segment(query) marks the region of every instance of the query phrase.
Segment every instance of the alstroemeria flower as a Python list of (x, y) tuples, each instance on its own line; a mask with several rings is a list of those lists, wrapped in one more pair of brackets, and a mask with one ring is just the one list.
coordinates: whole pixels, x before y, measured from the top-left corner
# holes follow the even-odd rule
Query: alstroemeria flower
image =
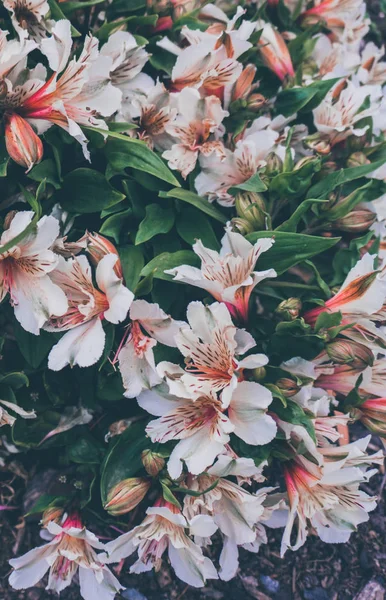
[(229, 224), (222, 239), (220, 253), (205, 247), (199, 239), (193, 246), (193, 250), (201, 259), (201, 269), (186, 265), (181, 265), (165, 272), (174, 276), (174, 280), (183, 282), (206, 290), (218, 301), (226, 304), (231, 314), (245, 323), (248, 321), (248, 313), (250, 296), (255, 286), (268, 277), (276, 277), (276, 271), (272, 269), (261, 271), (254, 271), (255, 266), (261, 254), (269, 250), (274, 242), (274, 238), (267, 238), (259, 239), (254, 245), (249, 242), (240, 234), (231, 231)]
[[(367, 474), (357, 466), (344, 467), (340, 461), (331, 461), (327, 474), (323, 473), (323, 469), (299, 456), (294, 460), (286, 462), (284, 466), (284, 473), (290, 505), (290, 511), (282, 540), (281, 552), (283, 556), (288, 548), (296, 550), (305, 543), (309, 526), (315, 528), (322, 541), (332, 543), (342, 543), (348, 541), (351, 534), (359, 524), (368, 520), (368, 513), (376, 507), (375, 499), (359, 489), (359, 484), (367, 481), (374, 471)], [(291, 544), (291, 534), (296, 523), (297, 533), (295, 542)], [(351, 464), (356, 464), (354, 459)]]
[(47, 34), (47, 32), (55, 22), (44, 17), (50, 12), (50, 7), (47, 0), (4, 0), (3, 4), (6, 9), (11, 12), (11, 21), (20, 38), (21, 39), (30, 38), (38, 42), (42, 40)]
[(285, 370), (292, 374), (296, 377), (297, 381), (289, 380), (284, 381), (280, 379), (277, 383), (281, 389), (290, 387), (292, 388), (291, 399), (296, 402), (303, 408), (315, 416), (327, 416), (330, 411), (330, 405), (333, 398), (323, 389), (314, 385), (315, 381), (319, 375), (316, 370), (317, 364), (298, 357), (293, 358), (280, 364), (281, 369)]
[(379, 436), (385, 447), (386, 441), (386, 397), (380, 397), (378, 398), (371, 398), (366, 400), (359, 405), (353, 408), (352, 413), (355, 418), (359, 418), (368, 430), (374, 434)]
[(9, 579), (10, 585), (17, 590), (25, 589), (36, 585), (43, 577), (48, 570), (50, 571), (47, 589), (59, 593), (70, 585), (76, 572), (79, 571), (80, 594), (84, 600), (93, 600), (97, 597), (101, 600), (113, 600), (118, 592), (123, 588), (101, 559), (101, 555), (97, 555), (94, 549), (102, 550), (106, 548), (96, 536), (85, 528), (77, 515), (65, 516), (62, 525), (52, 521), (48, 522), (46, 528), (53, 537), (52, 541), (42, 546), (32, 549), (23, 556), (9, 561), (14, 570)]
[(31, 211), (22, 211), (15, 214), (0, 239), (0, 247), (10, 244), (9, 248), (0, 255), (0, 302), (9, 291), (11, 302), (14, 308), (15, 316), (25, 330), (36, 335), (47, 320), (54, 315), (59, 317), (65, 314), (69, 306), (64, 292), (51, 280), (50, 276), (58, 263), (58, 257), (49, 249), (59, 234), (59, 223), (53, 216), (44, 216), (37, 223), (24, 237), (13, 245), (11, 241), (20, 234), (30, 225), (35, 213)]
[(270, 119), (263, 118), (255, 120), (252, 131), (236, 143), (235, 150), (225, 149), (225, 159), (213, 154), (209, 156), (200, 156), (201, 171), (195, 180), (195, 186), (199, 195), (208, 197), (209, 201), (217, 200), (221, 204), (225, 206), (232, 206), (235, 198), (228, 192), (229, 188), (244, 182), (253, 176), (259, 168), (265, 166), (265, 159), (270, 152), (276, 149), (276, 143), (279, 137), (279, 133), (270, 127)]
[(169, 475), (176, 480), (182, 472), (182, 459), (187, 465), (189, 472), (196, 475), (201, 473), (212, 464), (215, 458), (226, 450), (226, 445), (230, 439), (229, 434), (233, 433), (247, 443), (253, 445), (263, 445), (268, 443), (276, 436), (276, 423), (266, 412), (272, 401), (272, 394), (268, 389), (255, 382), (242, 381), (233, 393), (226, 415), (222, 402), (213, 395), (201, 396), (195, 400), (159, 394), (156, 390), (142, 393), (138, 399), (139, 405), (150, 414), (161, 417), (147, 424), (146, 431), (153, 442), (164, 443), (171, 440), (180, 440), (170, 455), (168, 466)]
[(0, 399), (0, 427), (7, 425), (13, 426), (17, 418), (13, 415), (11, 413), (15, 413), (16, 415), (26, 419), (36, 418), (36, 414), (35, 411), (26, 411), (18, 405), (12, 402), (7, 401)]
[[(252, 552), (257, 552), (261, 544), (267, 542), (264, 526), (260, 523), (269, 516), (263, 504), (267, 497), (268, 488), (259, 490), (256, 494), (251, 494), (240, 486), (227, 479), (218, 476), (215, 464), (206, 474), (195, 477), (189, 476), (184, 484), (191, 490), (202, 493), (198, 496), (185, 495), (183, 513), (188, 519), (192, 519), (201, 514), (211, 516), (223, 536), (223, 546), (219, 561), (221, 567), (220, 578), (226, 581), (235, 576), (238, 566), (238, 545)], [(207, 545), (210, 541), (207, 534), (194, 539), (201, 545)]]
[(119, 88), (122, 92), (124, 100), (126, 92), (126, 85), (133, 80), (139, 75), (149, 56), (145, 49), (138, 45), (134, 36), (130, 33), (126, 31), (118, 31), (109, 36), (108, 41), (101, 47), (100, 54), (101, 57), (107, 57), (113, 61), (110, 70), (110, 77), (112, 85)]
[(10, 75), (13, 69), (18, 73), (20, 68), (25, 68), (26, 58), (29, 53), (37, 47), (36, 43), (31, 40), (25, 40), (19, 41), (15, 39), (7, 39), (8, 31), (0, 30), (0, 76), (1, 80)]
[(256, 24), (256, 30), (258, 31), (262, 30), (261, 35), (258, 42), (258, 46), (264, 63), (267, 67), (277, 75), (282, 82), (287, 77), (294, 77), (295, 73), (289, 51), (283, 38), (279, 32), (269, 23), (259, 20)]
[(335, 34), (339, 37), (344, 36), (345, 29), (348, 28), (358, 20), (363, 21), (366, 8), (366, 4), (361, 0), (315, 0), (314, 6), (302, 13), (303, 18), (315, 17), (316, 20), (320, 20)]
[(190, 302), (187, 311), (187, 316), (190, 327), (181, 328), (175, 339), (178, 348), (185, 358), (185, 370), (177, 365), (165, 361), (160, 363), (157, 368), (158, 373), (166, 378), (171, 394), (181, 398), (197, 398), (221, 391), (221, 399), (224, 407), (229, 406), (232, 395), (242, 377), (242, 369), (253, 369), (267, 364), (268, 358), (263, 354), (256, 354), (248, 356), (240, 360), (236, 357), (243, 354), (256, 345), (250, 334), (243, 330), (238, 329), (234, 326), (229, 312), (225, 304), (215, 303), (207, 307), (199, 302)]
[(177, 140), (169, 149), (162, 154), (167, 161), (170, 168), (179, 170), (184, 178), (194, 169), (199, 154), (206, 156), (215, 153), (220, 157), (226, 158), (222, 142), (216, 138), (222, 121), (229, 113), (223, 110), (219, 99), (215, 96), (209, 96), (201, 98), (199, 92), (193, 88), (185, 88), (179, 93), (171, 95), (172, 106), (176, 105), (177, 115), (173, 120), (166, 125), (166, 131)]
[(384, 47), (379, 48), (372, 42), (368, 42), (364, 48), (361, 55), (361, 64), (358, 73), (358, 77), (362, 84), (379, 85), (383, 86), (386, 79), (386, 62), (381, 60), (385, 56)]
[(60, 370), (68, 364), (84, 367), (92, 365), (101, 357), (105, 343), (105, 334), (102, 324), (102, 318), (116, 325), (125, 319), (134, 296), (132, 292), (125, 287), (122, 281), (113, 270), (118, 259), (115, 254), (108, 254), (99, 261), (96, 270), (96, 280), (98, 288), (94, 287), (92, 279), (90, 266), (85, 256), (80, 256), (66, 261), (60, 257), (58, 266), (52, 276), (53, 280), (66, 293), (69, 303), (69, 309), (62, 317), (51, 319), (44, 328), (49, 331), (66, 331), (66, 333), (52, 349), (48, 359), (48, 367), (53, 370)]
[[(17, 113), (35, 127), (39, 134), (43, 133), (53, 124), (60, 126), (81, 143), (85, 155), (88, 159), (87, 140), (79, 125), (91, 126), (107, 129), (104, 121), (95, 117), (95, 115), (110, 116), (120, 107), (122, 94), (119, 89), (111, 85), (110, 72), (113, 62), (108, 56), (101, 57), (98, 48), (98, 39), (87, 36), (79, 58), (73, 58), (67, 66), (72, 44), (70, 21), (60, 19), (53, 28), (51, 36), (42, 41), (41, 50), (48, 58), (49, 64), (54, 73), (46, 82), (35, 75), (35, 71), (30, 73), (31, 78), (21, 84), (10, 76), (6, 79), (8, 93), (0, 102), (1, 107)], [(37, 73), (45, 76), (45, 69), (40, 65)]]
[[(358, 87), (348, 80), (342, 83), (340, 82), (332, 89), (318, 106), (313, 110), (314, 124), (316, 128), (329, 142), (332, 146), (341, 142), (351, 135), (358, 136), (362, 136), (367, 130), (369, 126), (356, 126), (357, 122), (367, 117), (373, 116), (379, 110), (379, 103), (381, 96), (381, 90), (380, 86), (364, 86)], [(370, 97), (370, 107), (364, 110), (360, 110), (366, 98)]]
[(323, 79), (328, 79), (347, 76), (351, 74), (360, 63), (360, 57), (358, 53), (351, 50), (344, 44), (337, 42), (332, 42), (328, 36), (324, 34), (319, 34), (312, 53), (312, 57), (316, 64), (317, 70), (314, 76)]
[(187, 324), (183, 322), (174, 320), (161, 309), (158, 304), (151, 304), (143, 300), (136, 300), (130, 306), (130, 318), (132, 322), (129, 326), (129, 336), (118, 355), (120, 372), (125, 390), (125, 397), (134, 398), (140, 394), (142, 390), (151, 388), (163, 381), (156, 371), (153, 349), (158, 342), (171, 347), (176, 347), (175, 337), (181, 327)]
[(194, 535), (213, 535), (217, 528), (212, 519), (204, 515), (199, 515), (189, 522), (175, 506), (160, 499), (153, 507), (147, 509), (147, 515), (142, 523), (131, 531), (106, 544), (107, 556), (105, 560), (109, 563), (117, 562), (138, 551), (138, 560), (130, 567), (130, 572), (139, 573), (150, 571), (153, 567), (157, 572), (161, 567), (163, 553), (167, 550), (169, 559), (177, 577), (194, 587), (201, 587), (205, 585), (207, 579), (217, 579), (218, 577), (216, 569), (210, 559), (204, 556), (200, 547), (194, 543), (188, 535), (187, 530)]

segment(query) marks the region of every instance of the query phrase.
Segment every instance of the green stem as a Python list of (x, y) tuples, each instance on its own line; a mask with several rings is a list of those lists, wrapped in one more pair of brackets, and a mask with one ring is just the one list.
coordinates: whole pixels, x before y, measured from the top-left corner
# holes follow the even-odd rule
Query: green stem
[(319, 286), (306, 284), (288, 282), (276, 281), (272, 281), (268, 283), (261, 284), (261, 286), (278, 287), (289, 288), (293, 288), (309, 290), (315, 290), (320, 291), (320, 290)]

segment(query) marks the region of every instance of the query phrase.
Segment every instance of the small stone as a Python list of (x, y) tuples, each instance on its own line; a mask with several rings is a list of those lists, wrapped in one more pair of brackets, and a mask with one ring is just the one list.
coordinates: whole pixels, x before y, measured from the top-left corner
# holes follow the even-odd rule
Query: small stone
[(274, 595), (278, 593), (280, 587), (280, 583), (276, 580), (267, 575), (260, 575), (260, 581), (262, 585), (266, 592), (267, 592)]
[(321, 587), (315, 587), (304, 591), (304, 599), (307, 600), (330, 600), (330, 595), (326, 590)]
[(252, 576), (239, 576), (245, 590), (249, 595), (257, 600), (272, 600), (268, 596), (259, 590), (259, 584), (256, 578)]
[(374, 580), (370, 580), (366, 585), (355, 597), (354, 600), (384, 600), (385, 596), (385, 588), (378, 582)]
[(126, 600), (147, 600), (147, 598), (140, 592), (137, 589), (133, 588), (128, 588), (121, 593), (122, 597)]

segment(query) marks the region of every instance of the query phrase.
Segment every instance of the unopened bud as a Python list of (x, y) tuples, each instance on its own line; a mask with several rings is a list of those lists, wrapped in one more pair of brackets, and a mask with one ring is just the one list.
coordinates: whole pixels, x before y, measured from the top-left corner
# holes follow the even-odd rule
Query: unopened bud
[(311, 58), (308, 58), (303, 62), (302, 67), (302, 71), (303, 75), (307, 75), (312, 76), (316, 73), (317, 73), (319, 69), (317, 64), (315, 60)]
[(13, 219), (17, 213), (19, 211), (13, 210), (9, 212), (8, 212), (4, 219), (3, 225), (3, 229), (5, 230), (9, 229), (10, 226)]
[(302, 28), (308, 28), (313, 26), (323, 21), (323, 19), (320, 15), (316, 14), (306, 15), (302, 20), (301, 23)]
[(257, 111), (261, 109), (262, 107), (266, 105), (267, 101), (265, 97), (261, 94), (257, 93), (252, 93), (247, 99), (247, 106), (250, 111)]
[(250, 223), (254, 230), (259, 230), (264, 228), (265, 222), (265, 216), (266, 208), (264, 199), (260, 194), (253, 192), (239, 192), (235, 198), (235, 204), (237, 215)]
[(143, 478), (129, 478), (122, 481), (111, 489), (108, 494), (107, 501), (103, 508), (111, 514), (115, 516), (127, 513), (134, 509), (143, 499), (151, 486), (151, 482), (147, 479)]
[(251, 372), (252, 379), (255, 381), (259, 381), (264, 379), (266, 375), (266, 369), (263, 367), (258, 367), (254, 369)]
[(280, 390), (285, 397), (291, 397), (295, 395), (299, 392), (300, 388), (296, 383), (295, 381), (289, 378), (280, 378), (276, 383), (276, 385)]
[(141, 455), (141, 459), (144, 467), (148, 474), (152, 476), (152, 477), (156, 477), (163, 469), (165, 465), (165, 460), (163, 456), (150, 450), (144, 450)]
[(43, 513), (41, 521), (43, 527), (47, 527), (48, 523), (51, 522), (60, 523), (62, 519), (64, 513), (64, 509), (61, 507), (57, 507), (54, 506), (47, 508)]
[(330, 144), (327, 139), (324, 139), (320, 133), (316, 133), (309, 136), (304, 140), (304, 144), (309, 148), (315, 151), (320, 154), (325, 155), (329, 154), (331, 150)]
[[(251, 87), (256, 73), (257, 68), (253, 64), (248, 64), (243, 70), (240, 76), (237, 80), (233, 88), (232, 93), (232, 101), (240, 99), (246, 99), (249, 95), (251, 91)], [(263, 96), (261, 97), (265, 100)]]
[(350, 232), (360, 232), (368, 230), (373, 223), (375, 222), (376, 218), (376, 214), (371, 211), (367, 209), (357, 209), (338, 219), (333, 222), (333, 227), (341, 231)]
[(350, 155), (347, 161), (347, 167), (356, 167), (365, 165), (370, 164), (371, 161), (369, 160), (363, 152), (358, 151)]
[(123, 277), (122, 267), (118, 252), (113, 243), (103, 236), (98, 233), (87, 233), (88, 243), (87, 248), (87, 252), (89, 253), (91, 262), (95, 266), (97, 266), (101, 259), (105, 256), (109, 254), (115, 254), (118, 258), (114, 266), (114, 272), (121, 280)]
[(320, 173), (320, 177), (322, 178), (326, 176), (331, 173), (335, 172), (338, 168), (337, 162), (333, 161), (326, 161), (322, 166)]
[(5, 113), (4, 115), (6, 148), (9, 155), (15, 162), (21, 166), (26, 168), (27, 172), (36, 164), (40, 162), (43, 156), (43, 145), (41, 140), (34, 131), (30, 124), (18, 114), (14, 113)]
[(297, 318), (302, 308), (302, 303), (300, 299), (295, 297), (291, 297), (281, 302), (276, 309), (275, 312), (282, 320), (287, 321), (291, 321)]
[(265, 173), (268, 175), (275, 175), (281, 173), (283, 169), (283, 161), (275, 152), (271, 152), (267, 155), (266, 160)]
[(117, 421), (110, 424), (108, 433), (105, 436), (105, 441), (108, 442), (108, 440), (115, 436), (120, 435), (132, 424), (133, 420), (131, 419), (123, 419), (118, 421)]
[(4, 100), (7, 95), (8, 91), (8, 87), (6, 81), (3, 79), (1, 79), (0, 82), (0, 100)]
[(302, 157), (296, 164), (295, 163), (294, 170), (299, 170), (307, 165), (309, 166), (309, 172), (312, 173), (314, 169), (315, 165), (320, 163), (320, 159), (312, 156)]
[(362, 344), (349, 340), (339, 339), (330, 343), (326, 346), (326, 350), (329, 357), (334, 363), (341, 364), (349, 364), (354, 369), (362, 370), (373, 364), (374, 357), (372, 351)]
[(236, 217), (231, 220), (231, 222), (233, 230), (234, 230), (242, 235), (248, 235), (248, 234), (253, 232), (254, 230), (253, 226), (245, 219)]

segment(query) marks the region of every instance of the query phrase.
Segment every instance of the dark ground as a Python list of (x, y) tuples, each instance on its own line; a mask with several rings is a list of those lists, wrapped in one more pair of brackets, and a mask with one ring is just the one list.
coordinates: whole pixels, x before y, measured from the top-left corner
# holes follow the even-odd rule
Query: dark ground
[[(379, 506), (370, 515), (370, 521), (362, 525), (347, 544), (325, 544), (315, 537), (310, 537), (305, 545), (295, 553), (288, 552), (283, 560), (279, 554), (281, 531), (268, 530), (269, 544), (262, 546), (258, 555), (241, 550), (239, 575), (230, 582), (215, 581), (198, 591), (177, 580), (167, 565), (158, 574), (152, 573), (136, 576), (128, 574), (128, 566), (125, 564), (119, 576), (120, 582), (128, 588), (121, 596), (127, 600), (213, 600), (308, 600), (386, 600), (386, 493), (383, 489), (386, 480), (386, 476), (379, 472), (364, 489), (371, 495), (380, 495)], [(56, 594), (45, 591), (43, 582), (36, 587), (20, 592), (9, 589), (7, 580), (10, 570), (8, 563), (9, 558), (22, 554), (40, 543), (37, 519), (25, 521), (21, 515), (27, 512), (25, 504), (27, 497), (30, 507), (34, 502), (34, 489), (37, 496), (45, 491), (45, 475), (26, 472), (16, 456), (11, 471), (0, 468), (0, 504), (10, 504), (18, 507), (16, 511), (0, 511), (0, 600), (49, 600), (57, 598)], [(386, 0), (368, 0), (368, 6), (371, 18), (376, 25), (372, 30), (372, 38), (379, 43), (386, 38)], [(81, 600), (78, 586), (74, 585), (60, 594), (61, 600)]]

